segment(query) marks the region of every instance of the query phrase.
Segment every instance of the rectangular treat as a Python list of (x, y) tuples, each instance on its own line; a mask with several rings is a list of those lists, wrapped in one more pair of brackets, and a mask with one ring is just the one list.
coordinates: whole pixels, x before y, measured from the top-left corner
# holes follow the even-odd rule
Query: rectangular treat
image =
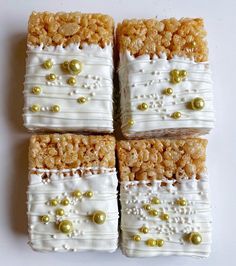
[(214, 114), (213, 104), (211, 72), (209, 67), (207, 43), (205, 39), (206, 35), (204, 28), (204, 23), (202, 19), (193, 19), (185, 18), (178, 20), (172, 18), (159, 21), (155, 19), (131, 20), (125, 20), (117, 27), (117, 37), (120, 55), (119, 74), (121, 94), (121, 112), (122, 132), (127, 138), (142, 137), (181, 136), (195, 136), (208, 133), (213, 128), (215, 119)]
[(56, 251), (60, 252), (94, 250), (112, 252), (116, 250), (118, 242), (118, 231), (117, 178), (115, 166), (115, 139), (111, 136), (89, 136), (66, 134), (54, 134), (50, 135), (35, 135), (31, 137), (29, 152), (29, 175), (28, 198), (28, 225), (30, 245), (35, 251)]
[(143, 140), (120, 141), (117, 145), (117, 150), (119, 163), (120, 179), (121, 222), (122, 238), (121, 245), (123, 253), (127, 256), (132, 257), (147, 257), (163, 255), (180, 255), (202, 257), (208, 257), (211, 247), (211, 218), (210, 205), (208, 193), (208, 178), (205, 164), (207, 140), (194, 138), (196, 139), (170, 140), (149, 139)]
[(113, 88), (113, 39), (114, 23), (112, 18), (106, 15), (98, 14), (82, 14), (78, 12), (70, 13), (53, 13), (45, 12), (41, 13), (33, 12), (29, 19), (28, 29), (27, 50), (26, 71), (24, 87), (24, 95), (25, 99), (24, 112), (24, 126), (30, 130), (40, 130), (94, 132), (113, 132), (113, 104), (112, 100)]

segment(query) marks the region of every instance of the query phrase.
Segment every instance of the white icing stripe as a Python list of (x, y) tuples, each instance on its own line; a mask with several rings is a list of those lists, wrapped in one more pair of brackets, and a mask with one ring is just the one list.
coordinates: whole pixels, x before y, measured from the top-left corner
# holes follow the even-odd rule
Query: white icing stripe
[[(180, 180), (177, 184), (173, 185), (174, 181), (168, 179), (166, 187), (160, 186), (163, 180), (151, 181), (129, 181), (121, 182), (120, 200), (122, 209), (121, 211), (122, 249), (125, 255), (133, 257), (146, 257), (162, 255), (182, 255), (204, 257), (209, 256), (211, 241), (211, 210), (208, 195), (208, 179), (205, 173), (199, 181), (194, 178), (187, 180)], [(193, 245), (185, 239), (186, 235), (192, 232), (197, 232), (201, 234), (202, 238), (202, 243), (198, 245)], [(146, 242), (149, 239), (163, 239), (165, 244), (161, 247), (156, 246), (152, 247), (148, 246)], [(158, 216), (151, 216), (144, 207), (145, 204), (151, 204), (151, 208), (158, 211)], [(176, 203), (179, 198), (184, 198), (187, 202), (187, 206), (181, 206)], [(150, 202), (155, 196), (160, 200), (160, 204), (154, 204)], [(147, 227), (149, 230), (147, 234), (143, 234), (140, 230), (143, 226)], [(132, 239), (135, 234), (141, 236), (141, 241), (137, 242)], [(169, 220), (165, 221), (161, 218), (163, 213), (169, 214)]]
[[(91, 130), (95, 129), (102, 132), (113, 132), (113, 126), (112, 120), (113, 106), (112, 98), (113, 86), (113, 65), (112, 46), (109, 45), (102, 49), (97, 45), (85, 45), (82, 50), (76, 44), (72, 44), (64, 48), (60, 46), (43, 48), (42, 46), (34, 47), (29, 46), (27, 53), (26, 72), (24, 86), (25, 105), (24, 112), (24, 125), (30, 129), (44, 128), (61, 130), (66, 129), (75, 130)], [(80, 60), (83, 64), (82, 72), (79, 75), (75, 76), (62, 70), (61, 65), (63, 62), (73, 60), (73, 59)], [(64, 116), (57, 116), (51, 111), (52, 105), (59, 105), (60, 109), (59, 114)], [(52, 69), (46, 69), (42, 66), (45, 61), (50, 59), (53, 63)], [(70, 86), (66, 81), (73, 76), (77, 81), (75, 86)], [(33, 95), (32, 88), (40, 85), (41, 91), (39, 95)], [(30, 110), (32, 105), (39, 105), (40, 109), (37, 115)], [(46, 76), (52, 73), (56, 75), (56, 81), (48, 81)], [(87, 102), (81, 105), (77, 100), (81, 97), (86, 97)], [(69, 121), (72, 112), (76, 118), (76, 122)], [(100, 113), (103, 117), (105, 122), (98, 119)]]
[[(35, 169), (31, 169), (32, 173), (29, 175), (28, 198), (28, 219), (30, 240), (30, 244), (33, 249), (40, 251), (71, 251), (94, 250), (99, 250), (111, 252), (115, 251), (117, 247), (118, 237), (118, 223), (117, 188), (117, 178), (116, 173), (113, 168), (100, 168), (96, 167), (82, 168), (74, 169), (55, 170)], [(73, 224), (73, 232), (68, 235), (61, 233), (56, 225), (62, 220), (70, 220)], [(99, 210), (106, 213), (106, 220), (104, 224), (95, 224), (91, 218), (94, 212)], [(82, 194), (88, 191), (93, 191), (92, 199), (84, 196), (80, 199), (76, 199), (71, 193), (76, 190), (80, 190)], [(89, 169), (95, 171), (106, 171), (108, 173), (95, 174), (91, 174), (84, 176), (80, 176), (76, 171), (88, 171)], [(44, 215), (48, 215), (50, 219), (49, 223), (45, 224), (39, 220)], [(54, 213), (58, 208), (62, 208), (65, 213), (61, 218)], [(60, 201), (65, 198), (69, 199), (70, 204), (66, 206), (60, 205)], [(56, 207), (50, 206), (49, 201), (56, 198), (59, 204)], [(49, 175), (46, 183), (42, 178), (45, 173)], [(33, 173), (35, 170), (42, 173)], [(64, 176), (67, 172), (70, 176)], [(75, 172), (71, 176), (71, 171)], [(110, 173), (108, 171), (114, 171)]]
[[(161, 58), (156, 57), (152, 60), (149, 59), (149, 55), (145, 55), (135, 58), (127, 52), (120, 55), (120, 60), (119, 75), (121, 87), (121, 111), (122, 131), (127, 135), (161, 129), (188, 128), (204, 128), (211, 129), (214, 125), (215, 120), (213, 104), (212, 87), (211, 73), (208, 62), (197, 63), (192, 60), (182, 57), (176, 57), (168, 61), (165, 55)], [(170, 83), (170, 71), (174, 69), (186, 70), (188, 74), (187, 78), (178, 84), (174, 84)], [(205, 106), (203, 110), (199, 111), (192, 110), (185, 106), (196, 97), (204, 98)], [(169, 96), (163, 94), (164, 88), (173, 88), (173, 94)], [(144, 111), (139, 110), (138, 106), (143, 102), (148, 105), (148, 110)], [(174, 112), (181, 112), (182, 115), (180, 119), (176, 120), (171, 117)], [(129, 123), (130, 118), (135, 122), (131, 127)]]

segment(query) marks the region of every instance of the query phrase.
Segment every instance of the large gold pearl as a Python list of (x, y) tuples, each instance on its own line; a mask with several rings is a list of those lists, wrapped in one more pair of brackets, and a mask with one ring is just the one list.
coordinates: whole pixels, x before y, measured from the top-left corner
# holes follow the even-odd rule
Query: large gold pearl
[(67, 82), (70, 86), (74, 86), (76, 83), (76, 79), (74, 77), (70, 77), (67, 81)]
[(30, 109), (32, 113), (33, 112), (36, 113), (34, 112), (39, 112), (40, 110), (40, 105), (39, 104), (36, 104), (32, 105)]
[(63, 209), (57, 209), (56, 211), (56, 215), (61, 216), (63, 216), (65, 213)]
[(55, 81), (56, 79), (56, 75), (54, 73), (50, 73), (47, 77), (47, 80), (51, 81)]
[(133, 238), (133, 240), (137, 242), (141, 241), (141, 239), (140, 235), (134, 235)]
[(146, 245), (150, 246), (151, 247), (157, 246), (156, 245), (156, 240), (151, 238), (146, 241)]
[(149, 107), (147, 103), (142, 103), (137, 107), (142, 111), (146, 111)]
[(167, 213), (163, 213), (161, 216), (161, 219), (165, 221), (168, 221), (169, 219), (169, 215)]
[(54, 199), (50, 200), (50, 205), (53, 206), (57, 206), (58, 204), (58, 200), (57, 199)]
[(143, 234), (147, 234), (149, 232), (149, 228), (144, 226), (140, 228), (140, 232), (145, 233)]
[(82, 196), (82, 194), (80, 190), (77, 190), (73, 192), (72, 195), (76, 198), (81, 198)]
[(54, 105), (51, 107), (51, 111), (55, 113), (58, 112), (60, 112), (60, 106), (58, 105)]
[(93, 191), (88, 191), (84, 193), (84, 196), (88, 198), (92, 198), (93, 196)]
[(156, 244), (158, 247), (162, 247), (164, 244), (164, 240), (162, 239), (158, 239), (157, 241), (156, 239)]
[(160, 199), (156, 197), (153, 197), (151, 201), (152, 204), (160, 204)]
[(198, 110), (196, 111), (202, 110), (205, 106), (205, 102), (203, 98), (198, 97), (194, 98), (191, 102), (191, 106), (193, 110)]
[(43, 66), (45, 69), (51, 69), (53, 65), (53, 63), (51, 59), (47, 59), (49, 60), (44, 61)]
[(59, 225), (59, 229), (62, 233), (67, 234), (71, 232), (73, 228), (73, 225), (71, 221), (67, 220), (64, 220), (60, 222)]
[(180, 198), (177, 200), (177, 204), (180, 206), (186, 206), (187, 204), (187, 200), (184, 198)]
[(106, 215), (105, 212), (101, 211), (97, 211), (93, 213), (92, 219), (94, 223), (98, 224), (102, 224), (104, 223), (106, 219)]
[(181, 112), (177, 111), (178, 112), (174, 112), (171, 116), (173, 119), (177, 119), (176, 120), (181, 118)]
[(70, 202), (68, 198), (64, 198), (61, 202), (61, 205), (66, 206), (68, 206)]
[(189, 238), (188, 238), (191, 243), (195, 245), (199, 245), (202, 241), (202, 237), (200, 233), (196, 232), (193, 232), (189, 234)]
[(165, 95), (169, 96), (173, 94), (173, 89), (171, 88), (165, 88), (163, 92)]
[(49, 216), (48, 215), (44, 215), (42, 216), (41, 217), (41, 222), (45, 223), (45, 224), (49, 222), (50, 220)]
[(41, 88), (36, 86), (37, 87), (33, 87), (32, 89), (32, 93), (36, 95), (39, 95), (41, 92)]
[(158, 211), (154, 209), (149, 211), (149, 215), (154, 216), (158, 216)]
[(145, 204), (143, 207), (145, 210), (150, 211), (151, 209), (151, 205), (149, 204)]
[(75, 59), (74, 59), (70, 61), (68, 67), (69, 71), (73, 74), (78, 75), (82, 70), (82, 64), (79, 60)]
[(85, 97), (81, 97), (77, 99), (77, 102), (81, 104), (83, 104), (87, 102), (87, 98)]

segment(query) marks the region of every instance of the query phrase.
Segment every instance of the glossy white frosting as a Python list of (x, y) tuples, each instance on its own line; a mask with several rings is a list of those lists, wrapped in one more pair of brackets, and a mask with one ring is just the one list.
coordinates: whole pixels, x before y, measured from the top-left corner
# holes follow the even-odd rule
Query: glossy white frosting
[[(66, 171), (49, 170), (45, 172), (44, 169), (39, 169), (38, 172), (32, 171), (29, 176), (28, 199), (28, 224), (29, 228), (30, 244), (33, 249), (39, 251), (56, 251), (60, 252), (71, 251), (95, 250), (113, 252), (117, 249), (118, 235), (118, 217), (117, 194), (117, 178), (116, 171), (112, 169), (103, 169), (103, 174), (90, 174), (79, 176), (77, 172), (73, 173)], [(56, 217), (55, 212), (56, 208), (61, 208), (65, 210), (65, 215), (60, 218), (63, 219), (70, 220), (73, 224), (73, 233), (70, 235), (63, 234), (57, 228), (55, 221), (61, 217)], [(99, 225), (92, 222), (91, 217), (92, 213), (97, 210), (102, 211), (106, 213), (106, 220), (104, 224)], [(77, 200), (71, 195), (74, 190), (79, 190), (83, 193), (87, 191), (93, 191), (93, 197), (89, 198), (83, 197), (81, 200)], [(70, 204), (66, 206), (59, 205), (55, 207), (50, 206), (49, 200), (57, 197), (58, 201), (66, 197), (70, 200)], [(40, 221), (40, 217), (44, 215), (49, 215), (50, 219), (49, 223), (45, 224)]]
[[(156, 55), (151, 61), (148, 55), (143, 55), (135, 58), (127, 52), (120, 54), (119, 74), (121, 89), (121, 111), (122, 131), (126, 134), (135, 135), (135, 133), (144, 132), (161, 129), (190, 128), (209, 129), (213, 128), (215, 119), (214, 115), (212, 86), (211, 73), (208, 62), (197, 63), (190, 59), (176, 56), (168, 61), (164, 53), (160, 59)], [(170, 84), (170, 71), (174, 69), (184, 69), (189, 73), (185, 80), (177, 84)], [(186, 107), (186, 104), (196, 97), (202, 97), (205, 101), (205, 108), (200, 111), (194, 111)], [(141, 111), (137, 108), (139, 104), (144, 102), (149, 105), (149, 109), (145, 111)], [(171, 114), (179, 110), (183, 116), (178, 120), (172, 119)], [(174, 92), (171, 96), (165, 96), (162, 91), (168, 87), (172, 88)], [(128, 123), (130, 119), (134, 120), (134, 125), (130, 127)]]
[[(202, 257), (206, 257), (209, 255), (211, 243), (211, 221), (210, 206), (208, 194), (208, 178), (204, 174), (200, 180), (193, 179), (180, 181), (177, 185), (173, 186), (173, 181), (166, 180), (167, 186), (160, 186), (161, 181), (155, 181), (151, 182), (143, 181), (126, 181), (121, 183), (120, 199), (122, 208), (121, 212), (122, 250), (125, 255), (132, 257), (148, 257), (162, 255), (181, 255)], [(169, 214), (169, 221), (164, 221), (160, 219), (160, 214), (156, 217), (151, 217), (143, 207), (144, 204), (149, 204), (152, 197), (158, 197), (162, 202), (157, 205), (152, 204), (152, 208), (158, 210), (159, 214), (163, 212)], [(199, 245), (193, 245), (183, 239), (184, 235), (192, 232), (199, 232), (202, 237), (202, 243)], [(150, 247), (146, 245), (145, 241), (150, 238), (157, 239), (163, 239), (165, 242), (163, 247)], [(175, 203), (180, 197), (184, 197), (188, 202), (186, 206), (182, 207)], [(143, 234), (138, 230), (143, 226), (147, 226), (150, 230), (148, 234)], [(141, 242), (135, 242), (132, 237), (137, 234), (141, 236)]]
[[(111, 45), (105, 46), (103, 49), (97, 45), (84, 45), (82, 49), (79, 49), (78, 44), (71, 44), (67, 47), (57, 46), (58, 47), (50, 46), (45, 47), (41, 46), (36, 47), (28, 46), (27, 52), (26, 71), (24, 86), (25, 105), (24, 108), (24, 126), (31, 130), (38, 129), (49, 129), (63, 131), (63, 130), (78, 131), (86, 131), (113, 132), (113, 103), (112, 99), (113, 89), (113, 49)], [(74, 87), (67, 84), (67, 79), (73, 75), (63, 72), (61, 65), (64, 61), (68, 61), (76, 59), (83, 63), (83, 68), (81, 73), (76, 76), (77, 83)], [(53, 67), (48, 70), (42, 67), (44, 60), (52, 59)], [(40, 112), (34, 113), (30, 111), (30, 107), (34, 104), (39, 104), (41, 108)], [(51, 73), (57, 74), (57, 80), (52, 82), (47, 81), (46, 76)], [(31, 91), (34, 86), (39, 86), (42, 90), (41, 95), (34, 95)], [(52, 105), (59, 105), (61, 109), (57, 114), (50, 111)], [(80, 97), (85, 97), (89, 99), (87, 103), (83, 104), (79, 104), (76, 100)]]

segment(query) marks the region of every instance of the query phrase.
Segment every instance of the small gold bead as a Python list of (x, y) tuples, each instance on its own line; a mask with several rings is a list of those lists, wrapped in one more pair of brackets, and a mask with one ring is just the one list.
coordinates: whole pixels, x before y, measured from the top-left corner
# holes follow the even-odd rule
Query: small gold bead
[(173, 77), (178, 77), (180, 75), (180, 71), (178, 69), (174, 69), (170, 71), (170, 75)]
[(177, 204), (181, 206), (186, 206), (187, 204), (187, 200), (184, 198), (180, 198), (177, 200)]
[(54, 73), (50, 73), (47, 77), (47, 80), (52, 81), (56, 80), (56, 75)]
[(61, 202), (61, 205), (66, 206), (67, 206), (71, 203), (70, 202), (68, 198), (64, 198)]
[(174, 119), (176, 119), (176, 120), (181, 118), (181, 112), (177, 111), (179, 112), (175, 112), (170, 116)]
[(70, 86), (74, 86), (76, 83), (76, 79), (74, 77), (70, 77), (67, 81), (67, 82)]
[(84, 193), (84, 196), (88, 198), (92, 198), (93, 196), (93, 191), (88, 191)]
[(131, 119), (128, 121), (128, 124), (130, 127), (134, 125), (135, 123), (135, 121)]
[(137, 242), (141, 241), (141, 239), (140, 235), (134, 235), (133, 238), (133, 240)]
[(47, 59), (49, 60), (44, 61), (43, 66), (45, 69), (51, 69), (53, 65), (53, 63), (51, 59)]
[(186, 70), (182, 70), (180, 71), (180, 75), (182, 78), (186, 78), (188, 73)]
[(50, 205), (53, 206), (57, 206), (58, 204), (58, 200), (57, 199), (54, 199), (50, 200)]
[(150, 246), (151, 247), (157, 246), (156, 245), (156, 240), (151, 238), (146, 241), (146, 245)]
[(97, 224), (103, 224), (105, 222), (106, 218), (106, 214), (102, 211), (98, 211), (94, 212), (94, 213), (92, 217), (93, 222)]
[(61, 65), (61, 67), (64, 71), (68, 71), (69, 69), (68, 70), (69, 66), (69, 62), (68, 61), (64, 61)]
[(149, 211), (149, 215), (154, 216), (158, 216), (158, 211), (154, 209)]
[(64, 220), (60, 222), (59, 225), (59, 229), (62, 233), (66, 234), (70, 233), (73, 229), (73, 225), (71, 221), (67, 220)]
[(63, 209), (57, 209), (56, 211), (56, 215), (61, 216), (63, 216), (65, 212), (64, 211)]
[(32, 89), (32, 93), (36, 95), (39, 95), (41, 92), (41, 88), (36, 86), (37, 87), (33, 87)]
[(60, 112), (60, 106), (58, 105), (54, 105), (51, 107), (51, 111), (55, 113), (58, 112)]
[(194, 49), (192, 48), (196, 47), (197, 44), (196, 41), (191, 41), (193, 42), (190, 42), (188, 46), (190, 46), (188, 47)]
[(195, 245), (199, 245), (202, 241), (202, 237), (200, 233), (196, 232), (191, 232), (193, 233), (190, 233), (188, 238), (190, 242), (191, 243)]
[(80, 190), (75, 190), (77, 191), (72, 192), (72, 195), (76, 198), (81, 198), (82, 196), (82, 194)]
[(164, 240), (162, 239), (158, 239), (157, 241), (156, 239), (156, 244), (158, 247), (162, 247), (164, 244)]
[(41, 222), (45, 223), (45, 224), (49, 222), (50, 220), (49, 216), (48, 215), (44, 215), (42, 216), (41, 217)]
[(173, 94), (173, 89), (171, 88), (165, 88), (163, 92), (165, 95), (169, 96)]
[(146, 111), (149, 107), (147, 103), (141, 103), (138, 107), (138, 109), (142, 111)]
[(70, 61), (68, 67), (69, 71), (73, 74), (78, 75), (82, 70), (82, 64), (79, 60), (75, 59), (74, 59)]
[(169, 215), (167, 213), (163, 213), (161, 216), (161, 219), (164, 221), (168, 221), (169, 219)]
[(143, 207), (144, 209), (148, 211), (151, 210), (151, 205), (149, 204), (145, 204)]
[(202, 110), (205, 106), (205, 102), (203, 98), (198, 97), (194, 98), (191, 102), (191, 106), (193, 110), (198, 110), (196, 111)]
[(171, 79), (171, 83), (176, 84), (181, 82), (182, 80), (183, 79), (179, 76), (175, 76), (177, 77), (173, 76)]
[(39, 112), (40, 110), (40, 105), (39, 104), (35, 104), (33, 105), (32, 105), (30, 109), (32, 113), (33, 112)]
[(83, 104), (87, 102), (87, 98), (85, 97), (81, 97), (77, 99), (77, 102), (81, 104)]
[(160, 199), (156, 197), (153, 197), (151, 201), (152, 204), (160, 204)]
[(144, 226), (140, 228), (140, 232), (145, 233), (143, 234), (147, 234), (149, 232), (149, 228)]

